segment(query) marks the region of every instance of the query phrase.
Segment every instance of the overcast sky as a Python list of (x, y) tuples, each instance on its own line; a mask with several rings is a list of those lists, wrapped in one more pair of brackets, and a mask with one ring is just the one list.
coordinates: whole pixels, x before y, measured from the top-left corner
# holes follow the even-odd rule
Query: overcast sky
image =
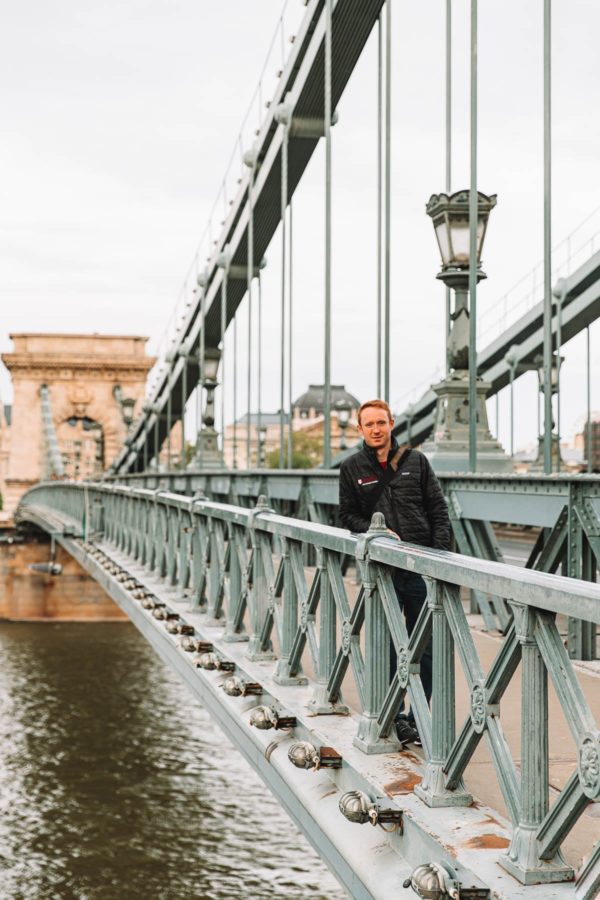
[[(0, 349), (9, 350), (9, 331), (65, 331), (145, 334), (158, 343), (202, 234), (283, 6), (280, 0), (129, 0), (25, 0), (5, 6), (0, 41), (2, 137), (0, 144)], [(443, 363), (444, 291), (434, 277), (440, 265), (432, 229), (423, 209), (430, 194), (444, 189), (444, 1), (393, 5), (392, 400), (397, 407)], [(498, 196), (483, 255), (488, 279), (477, 292), (482, 310), (495, 307), (504, 293), (542, 258), (542, 0), (490, 0), (480, 5), (479, 187)], [(339, 123), (334, 130), (333, 352), (332, 377), (363, 399), (375, 392), (376, 104), (376, 38), (373, 34), (339, 106)], [(600, 205), (600, 57), (600, 7), (592, 0), (555, 0), (554, 8), (553, 133), (553, 241), (558, 244)], [(294, 395), (323, 378), (323, 151), (317, 149), (294, 200)], [(454, 2), (454, 190), (468, 185), (468, 2)], [(266, 371), (263, 409), (278, 407), (280, 238), (277, 233), (268, 252), (264, 282)], [(564, 348), (563, 433), (585, 409), (584, 337), (578, 337)], [(518, 394), (516, 446), (534, 439), (536, 391), (533, 375), (527, 375)], [(599, 212), (569, 242), (574, 265), (585, 258), (600, 223)], [(591, 329), (594, 364), (592, 407), (600, 408), (600, 333), (597, 322)], [(284, 34), (291, 35), (304, 10), (301, 0), (289, 0)], [(240, 366), (245, 370), (246, 308), (239, 315)], [(501, 438), (508, 444), (508, 400), (501, 396)], [(265, 78), (266, 95), (276, 67), (270, 61)], [(246, 411), (242, 378), (237, 411)], [(2, 394), (10, 396), (8, 378), (2, 373)]]

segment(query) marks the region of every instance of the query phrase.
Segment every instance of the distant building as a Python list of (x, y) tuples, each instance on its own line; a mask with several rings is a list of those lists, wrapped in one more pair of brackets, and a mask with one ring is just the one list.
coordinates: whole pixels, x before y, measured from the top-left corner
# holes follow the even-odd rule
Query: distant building
[[(324, 402), (324, 385), (310, 384), (308, 390), (293, 403), (293, 418), (308, 419), (313, 419), (323, 416)], [(348, 392), (346, 390), (344, 385), (331, 385), (331, 409), (334, 413), (339, 403), (347, 403), (350, 407), (352, 414), (356, 417), (360, 404), (359, 400)]]
[[(258, 416), (254, 413), (244, 415), (224, 429), (224, 456), (227, 467), (240, 469), (260, 467), (269, 454), (280, 447), (281, 421), (279, 412), (262, 412), (260, 422), (264, 440), (262, 450), (262, 459), (259, 459), (259, 445)], [(357, 427), (357, 415), (360, 402), (341, 385), (331, 385), (331, 440), (333, 453), (340, 452), (345, 441), (347, 447), (354, 446), (360, 439)], [(322, 439), (324, 430), (324, 385), (310, 384), (308, 390), (295, 400), (292, 407), (292, 431), (305, 433)], [(348, 424), (344, 429), (340, 425), (340, 405), (348, 410)], [(286, 446), (289, 429), (289, 415), (284, 412), (283, 421)], [(248, 429), (250, 433), (250, 466), (247, 465), (247, 445)], [(341, 435), (345, 432), (344, 440)]]
[(577, 434), (575, 440), (582, 448), (585, 461), (591, 460), (591, 468), (593, 472), (600, 473), (600, 413), (595, 412), (590, 415), (590, 428), (588, 431), (587, 422), (583, 422), (583, 427), (581, 432)]

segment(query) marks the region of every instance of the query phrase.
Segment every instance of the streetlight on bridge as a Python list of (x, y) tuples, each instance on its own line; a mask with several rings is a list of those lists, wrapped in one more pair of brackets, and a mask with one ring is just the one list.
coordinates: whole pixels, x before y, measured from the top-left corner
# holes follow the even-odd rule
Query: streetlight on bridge
[(347, 449), (346, 430), (349, 424), (351, 411), (351, 404), (345, 399), (343, 398), (338, 400), (335, 407), (337, 413), (338, 423), (340, 430), (340, 436), (339, 449), (342, 451)]
[(206, 392), (206, 396), (202, 420), (202, 427), (197, 436), (197, 444), (194, 465), (201, 465), (205, 468), (223, 468), (222, 456), (218, 448), (218, 436), (215, 427), (215, 411), (214, 394), (218, 384), (217, 377), (221, 354), (217, 348), (205, 347), (203, 354), (203, 370), (201, 374), (201, 383)]
[[(446, 354), (450, 371), (444, 380), (432, 386), (438, 397), (433, 436), (422, 448), (439, 471), (464, 471), (469, 469), (469, 421), (470, 417), (469, 368), (476, 365), (476, 359), (471, 360), (469, 354), (469, 330), (470, 222), (469, 218), (470, 190), (462, 190), (449, 195), (445, 193), (431, 195), (425, 210), (432, 219), (443, 265), (437, 277), (454, 291), (455, 301), (451, 329), (447, 339)], [(483, 471), (510, 471), (513, 467), (498, 442), (491, 436), (488, 426), (485, 398), (491, 385), (478, 378), (476, 382), (476, 429), (478, 468)], [(487, 195), (477, 192), (476, 262), (476, 283), (487, 277), (481, 267), (481, 255), (490, 213), (496, 204), (496, 195)]]
[[(560, 471), (561, 456), (560, 451), (560, 429), (552, 416), (550, 423), (551, 449), (551, 463), (553, 472)], [(551, 358), (549, 385), (552, 398), (560, 391), (560, 369), (565, 358), (554, 352)], [(530, 467), (530, 471), (544, 472), (544, 450), (545, 434), (541, 434), (541, 426), (539, 412), (539, 397), (538, 399), (538, 450), (536, 458)], [(543, 396), (545, 392), (546, 380), (542, 356), (538, 355), (535, 359), (533, 368), (537, 369), (539, 393)]]

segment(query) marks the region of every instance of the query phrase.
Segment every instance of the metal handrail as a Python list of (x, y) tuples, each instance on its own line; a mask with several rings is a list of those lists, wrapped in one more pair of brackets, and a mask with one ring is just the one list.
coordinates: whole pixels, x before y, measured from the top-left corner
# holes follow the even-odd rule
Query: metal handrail
[[(254, 509), (169, 493), (118, 486), (65, 484), (37, 485), (23, 496), (17, 516), (28, 519), (28, 509), (39, 523), (44, 508), (78, 521), (88, 539), (104, 529), (104, 541), (171, 584), (189, 592), (192, 610), (206, 609), (207, 620), (224, 622), (224, 641), (247, 637), (250, 660), (275, 660), (275, 681), (289, 685), (306, 682), (301, 661), (307, 652), (315, 674), (310, 710), (315, 714), (343, 713), (342, 690), (351, 666), (361, 709), (354, 746), (368, 754), (397, 750), (392, 724), (405, 694), (410, 698), (425, 751), (425, 776), (415, 792), (429, 807), (471, 805), (472, 799), (461, 779), (483, 735), (489, 743), (494, 770), (514, 827), (510, 847), (497, 861), (523, 883), (569, 880), (574, 874), (561, 857), (560, 847), (588, 805), (600, 800), (600, 733), (556, 626), (555, 615), (583, 615), (600, 624), (600, 588), (595, 584), (404, 544), (388, 534), (381, 514), (376, 513), (368, 534), (355, 536), (344, 530), (276, 515), (262, 496)], [(513, 609), (514, 620), (487, 675), (482, 667), (461, 600), (461, 587), (502, 594)], [(548, 675), (553, 684), (577, 748), (578, 764), (551, 809), (548, 800)], [(427, 583), (428, 599), (409, 639), (391, 579), (396, 568), (422, 573)], [(500, 724), (500, 701), (521, 662), (521, 769), (518, 773)], [(455, 647), (470, 694), (470, 713), (457, 733), (455, 717)], [(433, 639), (433, 693), (430, 711), (420, 679), (420, 659), (431, 635)], [(353, 604), (342, 571), (348, 556), (355, 557), (359, 579), (358, 596)], [(390, 683), (390, 639), (395, 646), (399, 666)], [(317, 554), (313, 578), (307, 578), (305, 555)], [(341, 639), (337, 637), (336, 619), (341, 619)]]

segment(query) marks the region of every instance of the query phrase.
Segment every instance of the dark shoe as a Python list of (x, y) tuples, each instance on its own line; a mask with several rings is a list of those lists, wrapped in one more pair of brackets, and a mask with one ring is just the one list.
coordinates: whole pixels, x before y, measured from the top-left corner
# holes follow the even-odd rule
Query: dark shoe
[(412, 743), (421, 747), (421, 743), (418, 731), (407, 719), (403, 718), (396, 721), (395, 725), (396, 729), (396, 733), (398, 738), (402, 744)]

